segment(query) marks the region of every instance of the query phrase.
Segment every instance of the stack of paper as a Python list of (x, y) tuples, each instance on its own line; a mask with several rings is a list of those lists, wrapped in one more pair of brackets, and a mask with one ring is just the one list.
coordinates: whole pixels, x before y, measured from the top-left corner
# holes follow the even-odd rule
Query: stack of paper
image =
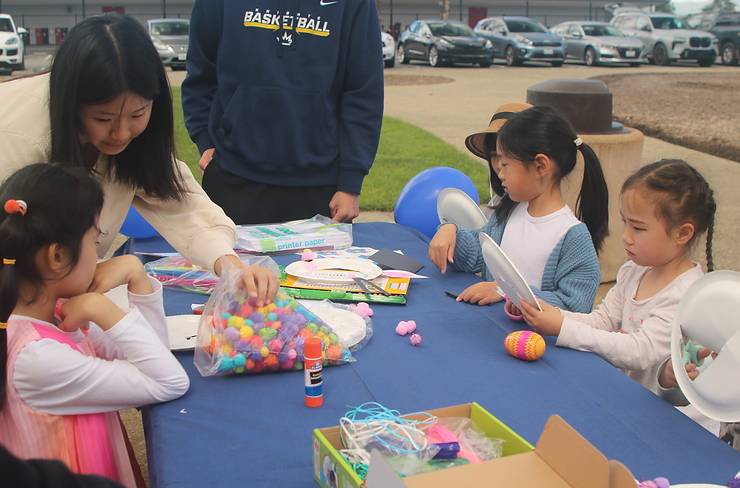
[(336, 222), (318, 216), (311, 219), (275, 224), (245, 225), (237, 226), (237, 247), (249, 252), (264, 253), (294, 251), (299, 251), (305, 249), (326, 249), (335, 250), (348, 248), (352, 243), (351, 224), (344, 224)]

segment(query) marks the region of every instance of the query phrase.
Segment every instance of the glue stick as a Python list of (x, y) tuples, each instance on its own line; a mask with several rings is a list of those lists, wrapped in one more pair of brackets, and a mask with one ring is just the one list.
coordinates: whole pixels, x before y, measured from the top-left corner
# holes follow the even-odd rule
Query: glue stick
[(304, 362), (305, 384), (305, 401), (307, 406), (312, 407), (320, 407), (323, 403), (322, 370), (323, 359), (322, 356), (322, 341), (318, 338), (307, 338), (304, 343)]

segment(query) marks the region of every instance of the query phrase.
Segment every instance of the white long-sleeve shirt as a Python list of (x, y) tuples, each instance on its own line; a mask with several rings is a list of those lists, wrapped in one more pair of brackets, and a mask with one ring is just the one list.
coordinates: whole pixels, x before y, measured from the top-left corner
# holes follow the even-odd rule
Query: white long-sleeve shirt
[[(54, 339), (44, 338), (27, 344), (18, 355), (15, 364), (15, 373), (12, 380), (22, 399), (29, 407), (42, 412), (56, 415), (85, 414), (118, 410), (175, 399), (183, 395), (189, 387), (189, 378), (180, 364), (169, 350), (167, 328), (162, 302), (162, 288), (160, 283), (150, 278), (154, 292), (148, 295), (129, 294), (131, 309), (122, 320), (105, 332), (92, 322), (88, 333), (98, 358), (89, 357)], [(86, 339), (80, 330), (65, 333), (74, 343)], [(12, 319), (26, 319), (16, 315)], [(39, 323), (44, 323), (34, 319), (27, 319)]]
[(590, 314), (573, 313), (561, 310), (564, 319), (556, 345), (595, 353), (653, 392), (658, 393), (656, 375), (659, 368), (670, 355), (670, 343), (672, 324), (680, 299), (689, 287), (704, 274), (699, 264), (677, 277), (653, 297), (641, 300), (634, 299), (638, 287), (644, 275), (650, 268), (639, 266), (630, 261), (623, 265), (618, 272), (616, 285), (612, 288), (599, 306)]

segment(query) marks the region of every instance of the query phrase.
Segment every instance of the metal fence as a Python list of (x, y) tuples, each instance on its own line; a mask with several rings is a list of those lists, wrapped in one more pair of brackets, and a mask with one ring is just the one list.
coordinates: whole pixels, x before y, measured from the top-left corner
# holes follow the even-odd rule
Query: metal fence
[[(23, 36), (26, 53), (43, 52), (53, 52), (68, 30), (84, 18), (81, 14), (51, 15), (22, 15), (14, 14), (13, 18), (16, 26), (25, 28), (28, 32)], [(147, 20), (161, 18), (161, 14), (127, 14), (139, 20), (144, 26)], [(168, 13), (166, 17), (189, 19), (190, 13)]]

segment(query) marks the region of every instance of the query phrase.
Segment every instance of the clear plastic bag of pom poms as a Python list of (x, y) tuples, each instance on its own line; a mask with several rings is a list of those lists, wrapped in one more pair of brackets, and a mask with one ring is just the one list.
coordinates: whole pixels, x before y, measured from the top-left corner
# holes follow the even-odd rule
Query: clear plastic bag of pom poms
[[(164, 286), (172, 288), (178, 288), (197, 293), (211, 294), (215, 288), (219, 278), (207, 269), (193, 264), (180, 255), (164, 257), (144, 264), (147, 274), (160, 282)], [(240, 261), (247, 266), (258, 265), (268, 268), (280, 277), (280, 271), (277, 263), (269, 257), (263, 256), (239, 255)]]
[(223, 273), (205, 307), (199, 323), (194, 358), (195, 365), (203, 376), (222, 374), (257, 373), (284, 370), (303, 370), (303, 347), (305, 339), (312, 337), (321, 338), (323, 347), (324, 366), (343, 364), (354, 360), (349, 350), (339, 339), (330, 326), (279, 289), (271, 304), (257, 308), (255, 300), (248, 297), (246, 289), (238, 284), (241, 280), (242, 271), (227, 263), (224, 267)]

